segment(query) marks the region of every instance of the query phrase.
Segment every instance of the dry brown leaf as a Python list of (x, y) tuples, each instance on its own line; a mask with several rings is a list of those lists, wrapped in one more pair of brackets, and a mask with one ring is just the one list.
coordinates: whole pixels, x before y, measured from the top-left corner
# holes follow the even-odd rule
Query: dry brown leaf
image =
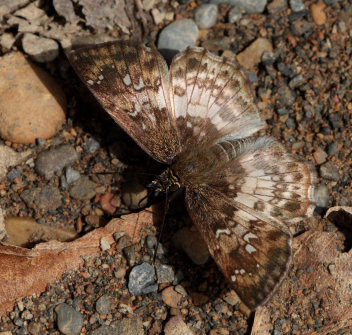
[(83, 263), (83, 256), (93, 256), (98, 255), (101, 251), (100, 246), (100, 242), (103, 238), (113, 243), (113, 234), (120, 231), (126, 233), (131, 236), (134, 243), (140, 240), (147, 228), (151, 227), (154, 219), (153, 214), (150, 210), (146, 210), (140, 213), (128, 215), (120, 219), (113, 219), (105, 227), (97, 229), (78, 239), (72, 242), (62, 242), (52, 241), (38, 244), (34, 249), (28, 249), (0, 244), (0, 316), (3, 315), (12, 308), (16, 300), (22, 297), (43, 292), (48, 284), (57, 280), (68, 270), (78, 269)]
[(352, 251), (342, 252), (337, 249), (340, 245), (335, 233), (314, 231), (308, 231), (294, 240), (294, 263), (289, 275), (282, 285), (277, 293), (269, 304), (258, 309), (256, 313), (251, 335), (259, 335), (272, 334), (274, 330), (288, 333), (295, 328), (296, 333), (307, 335), (314, 334), (335, 334), (340, 330), (352, 330), (352, 310), (351, 306), (352, 296)]
[[(8, 245), (23, 247), (27, 247), (29, 245), (33, 245), (33, 241), (49, 241), (54, 240), (63, 242), (70, 241), (74, 240), (77, 236), (77, 232), (75, 231), (59, 228), (52, 227), (45, 224), (38, 224), (33, 218), (27, 217), (7, 217), (5, 220), (5, 227), (7, 235), (6, 239), (3, 242)], [(0, 237), (1, 235), (1, 229), (0, 230)], [(1, 221), (0, 226), (1, 227)]]

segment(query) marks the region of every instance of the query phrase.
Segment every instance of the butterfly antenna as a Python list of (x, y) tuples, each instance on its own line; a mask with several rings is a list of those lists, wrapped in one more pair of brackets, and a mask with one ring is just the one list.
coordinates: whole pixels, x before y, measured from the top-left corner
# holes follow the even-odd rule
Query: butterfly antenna
[(160, 231), (158, 237), (157, 241), (154, 255), (153, 260), (153, 264), (155, 264), (157, 254), (159, 245), (160, 243), (163, 231), (165, 225), (166, 215), (167, 212), (169, 207), (169, 203), (168, 190), (166, 190), (165, 201), (165, 205), (162, 222)]

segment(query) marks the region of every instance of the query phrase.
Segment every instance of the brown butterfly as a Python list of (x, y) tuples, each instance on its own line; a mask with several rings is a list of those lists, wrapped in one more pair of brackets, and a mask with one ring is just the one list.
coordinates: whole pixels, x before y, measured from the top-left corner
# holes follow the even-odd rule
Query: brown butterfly
[(315, 182), (315, 175), (311, 166), (290, 154), (274, 138), (264, 137), (255, 140), (249, 137), (265, 126), (258, 112), (248, 83), (238, 66), (201, 48), (191, 47), (175, 56), (169, 69), (163, 57), (154, 49), (123, 42), (110, 43), (73, 51), (70, 56), (70, 61), (78, 74), (112, 118), (155, 160), (170, 165), (167, 169), (153, 181), (155, 192), (174, 190), (181, 187), (185, 188), (186, 207), (193, 221), (207, 245), (212, 256), (243, 302), (252, 309), (266, 302), (284, 278), (290, 263), (292, 237), (287, 225), (313, 213), (313, 186)]

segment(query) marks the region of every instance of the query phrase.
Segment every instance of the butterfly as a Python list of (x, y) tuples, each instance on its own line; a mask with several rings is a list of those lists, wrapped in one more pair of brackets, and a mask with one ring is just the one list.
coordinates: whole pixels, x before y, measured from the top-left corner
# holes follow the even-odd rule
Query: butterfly
[(152, 183), (155, 192), (164, 192), (184, 188), (186, 207), (193, 222), (206, 243), (213, 258), (240, 298), (252, 310), (268, 301), (287, 273), (291, 259), (292, 237), (288, 225), (312, 214), (314, 207), (314, 194), (315, 174), (313, 168), (307, 163), (287, 152), (281, 144), (273, 138), (265, 136), (254, 139), (252, 135), (265, 126), (256, 106), (251, 89), (246, 77), (237, 64), (217, 56), (202, 48), (190, 47), (174, 56), (169, 69), (165, 60), (156, 49), (130, 43), (118, 41), (72, 51), (69, 57), (74, 69), (110, 116), (128, 133), (141, 148), (157, 161), (169, 165)]

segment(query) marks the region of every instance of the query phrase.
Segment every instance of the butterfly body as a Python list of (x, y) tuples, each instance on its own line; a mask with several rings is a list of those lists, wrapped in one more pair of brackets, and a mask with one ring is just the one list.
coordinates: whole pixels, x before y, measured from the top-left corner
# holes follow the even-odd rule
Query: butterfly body
[(237, 65), (223, 58), (218, 57), (201, 48), (192, 47), (175, 56), (169, 68), (163, 58), (156, 50), (123, 42), (114, 42), (72, 52), (70, 59), (76, 71), (112, 118), (154, 159), (169, 166), (151, 185), (156, 193), (184, 188), (186, 207), (215, 261), (245, 304), (252, 309), (266, 302), (283, 280), (290, 264), (292, 237), (288, 225), (312, 214), (314, 208), (313, 193), (315, 175), (311, 166), (289, 153), (275, 139), (268, 137), (253, 139), (252, 135), (265, 126), (256, 107), (251, 90), (246, 78)]

